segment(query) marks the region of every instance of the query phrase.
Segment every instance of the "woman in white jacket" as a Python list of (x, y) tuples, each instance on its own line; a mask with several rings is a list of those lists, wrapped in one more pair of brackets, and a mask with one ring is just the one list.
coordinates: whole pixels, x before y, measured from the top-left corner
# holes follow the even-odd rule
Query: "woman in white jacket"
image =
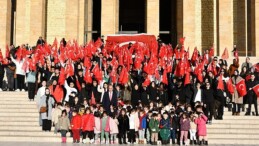
[(16, 91), (26, 91), (24, 90), (25, 78), (25, 72), (22, 68), (24, 63), (24, 59), (22, 57), (20, 61), (17, 60), (12, 57), (14, 56), (11, 56), (12, 63), (13, 62), (16, 66), (16, 68), (15, 73), (17, 77), (16, 80), (17, 78), (17, 87)]

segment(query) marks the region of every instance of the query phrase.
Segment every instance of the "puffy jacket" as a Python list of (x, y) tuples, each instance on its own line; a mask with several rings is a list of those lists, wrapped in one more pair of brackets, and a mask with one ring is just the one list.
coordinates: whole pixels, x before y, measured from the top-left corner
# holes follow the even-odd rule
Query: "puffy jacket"
[(80, 115), (75, 115), (77, 116), (73, 116), (71, 122), (71, 127), (72, 131), (74, 129), (80, 129), (82, 125), (82, 119)]
[(146, 126), (147, 120), (146, 119), (146, 115), (143, 115), (143, 116), (139, 118), (139, 122), (140, 124), (139, 129), (141, 130), (142, 129), (146, 129), (147, 125)]
[(151, 132), (154, 133), (158, 133), (159, 131), (159, 121), (154, 119), (155, 118), (151, 118), (150, 122), (149, 123), (149, 127)]
[(84, 114), (82, 117), (82, 131), (94, 131), (95, 123), (94, 119), (94, 115), (92, 114)]

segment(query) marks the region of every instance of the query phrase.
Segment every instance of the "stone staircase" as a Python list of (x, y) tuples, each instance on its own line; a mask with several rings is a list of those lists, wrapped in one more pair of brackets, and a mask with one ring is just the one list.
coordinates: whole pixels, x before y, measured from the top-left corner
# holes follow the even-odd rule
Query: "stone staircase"
[[(16, 141), (21, 142), (61, 142), (60, 134), (55, 135), (52, 127), (52, 132), (43, 132), (40, 127), (38, 121), (39, 114), (37, 111), (36, 102), (30, 102), (27, 97), (27, 92), (0, 92), (0, 142), (12, 142)], [(241, 116), (232, 116), (230, 111), (229, 113), (226, 108), (225, 111), (224, 120), (213, 120), (213, 125), (207, 125), (208, 131), (209, 144), (233, 144), (258, 145), (259, 141), (259, 117), (253, 116), (244, 116), (244, 112), (241, 113)], [(68, 138), (68, 142), (72, 142), (72, 138)]]
[[(258, 145), (259, 143), (259, 138), (258, 140), (259, 134), (259, 116), (244, 116), (246, 112), (241, 112), (240, 116), (232, 116), (232, 112), (228, 112), (227, 108), (225, 108), (223, 120), (213, 120), (213, 124), (211, 125), (207, 125), (208, 130), (208, 134), (209, 144), (231, 144), (238, 145), (236, 144), (243, 145)], [(252, 112), (253, 110), (253, 105), (252, 107)]]
[[(30, 101), (29, 100), (27, 96), (28, 92), (0, 92), (0, 141), (12, 142), (16, 141), (21, 142), (61, 142), (60, 135), (60, 134), (55, 135), (53, 131), (54, 130), (53, 126), (51, 132), (44, 132), (41, 130), (41, 126), (39, 126), (39, 114), (37, 109), (36, 102)], [(68, 142), (72, 142), (72, 138), (68, 138)]]

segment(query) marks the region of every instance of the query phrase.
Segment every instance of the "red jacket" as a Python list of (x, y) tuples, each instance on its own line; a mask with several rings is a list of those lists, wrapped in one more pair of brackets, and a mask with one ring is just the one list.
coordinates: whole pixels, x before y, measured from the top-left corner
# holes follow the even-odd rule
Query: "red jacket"
[(82, 131), (94, 131), (95, 124), (94, 119), (94, 115), (92, 114), (84, 114), (82, 117)]
[(71, 127), (72, 131), (74, 129), (81, 129), (82, 123), (82, 119), (80, 115), (75, 115), (77, 116), (73, 116), (71, 122)]

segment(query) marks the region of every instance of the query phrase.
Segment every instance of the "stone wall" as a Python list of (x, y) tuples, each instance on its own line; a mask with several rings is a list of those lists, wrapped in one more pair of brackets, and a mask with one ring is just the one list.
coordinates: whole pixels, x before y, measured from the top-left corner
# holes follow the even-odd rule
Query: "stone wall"
[(2, 50), (3, 56), (5, 53), (4, 54), (5, 50), (5, 46), (10, 44), (10, 39), (11, 23), (11, 1), (9, 0), (0, 0), (0, 7), (1, 5), (0, 9), (1, 13), (0, 14), (1, 21), (0, 22), (0, 47)]

